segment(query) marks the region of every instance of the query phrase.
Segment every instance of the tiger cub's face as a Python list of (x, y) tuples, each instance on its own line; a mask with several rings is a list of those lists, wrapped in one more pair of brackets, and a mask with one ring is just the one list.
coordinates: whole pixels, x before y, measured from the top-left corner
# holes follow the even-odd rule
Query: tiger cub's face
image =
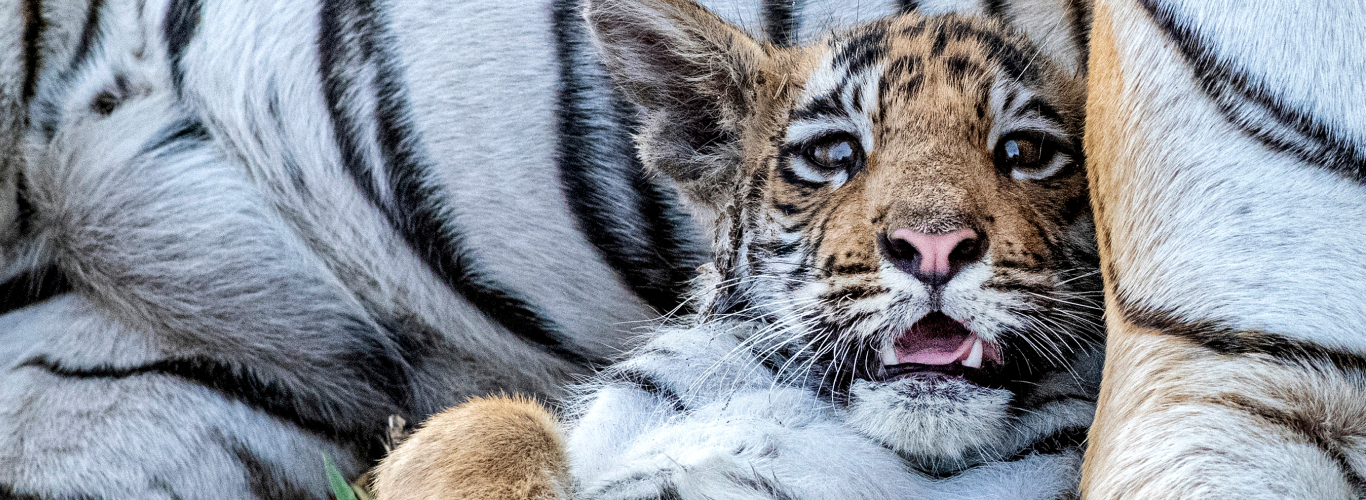
[(746, 343), (789, 383), (806, 384), (832, 400), (855, 428), (907, 457), (924, 470), (941, 473), (1019, 453), (1046, 435), (1085, 429), (1098, 372), (1100, 288), (1081, 148), (1084, 90), (1080, 76), (1064, 73), (1023, 39), (992, 23), (970, 18), (904, 16), (868, 24), (807, 47), (779, 48), (760, 44), (690, 3), (665, 0), (596, 5), (587, 13), (609, 68), (628, 96), (645, 108), (640, 147), (647, 166), (673, 176), (713, 228), (718, 287), (711, 313), (737, 315), (769, 325)]

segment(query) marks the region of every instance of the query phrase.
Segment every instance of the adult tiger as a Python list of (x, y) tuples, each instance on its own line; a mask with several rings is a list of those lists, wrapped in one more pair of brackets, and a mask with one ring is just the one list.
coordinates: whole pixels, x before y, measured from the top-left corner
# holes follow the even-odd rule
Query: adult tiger
[[(677, 284), (690, 277), (701, 252), (668, 181), (642, 175), (630, 139), (635, 115), (615, 94), (592, 54), (574, 2), (434, 2), (210, 0), (0, 0), (0, 106), (4, 107), (0, 215), (7, 314), (0, 318), (0, 498), (325, 498), (319, 454), (329, 453), (349, 476), (370, 465), (390, 413), (413, 421), (470, 395), (504, 390), (546, 395), (626, 346), (624, 327), (677, 305)], [(832, 2), (710, 2), (719, 12), (778, 44), (913, 6), (888, 0), (850, 7)], [(1012, 9), (988, 2), (1002, 16)]]
[(1099, 0), (1095, 9), (1086, 143), (1106, 288), (1108, 333), (1107, 363), (1083, 481), (1084, 496), (1093, 499), (1293, 498), (1338, 499), (1366, 497), (1366, 267), (1366, 113), (1366, 63), (1359, 46), (1366, 37), (1366, 3), (1329, 1), (1209, 2), (1194, 0)]
[(610, 73), (643, 112), (640, 151), (646, 167), (675, 178), (688, 200), (702, 209), (714, 256), (698, 288), (699, 314), (655, 331), (647, 344), (599, 374), (575, 404), (563, 442), (549, 418), (523, 403), (480, 400), (435, 417), (381, 465), (377, 485), (382, 499), (566, 497), (605, 499), (749, 498), (774, 499), (992, 498), (1053, 499), (1075, 494), (1081, 459), (1079, 445), (1092, 416), (1100, 369), (1100, 284), (1080, 145), (1084, 75), (1060, 65), (1021, 34), (990, 18), (908, 14), (865, 24), (797, 48), (765, 46), (688, 0), (590, 0), (585, 12)]

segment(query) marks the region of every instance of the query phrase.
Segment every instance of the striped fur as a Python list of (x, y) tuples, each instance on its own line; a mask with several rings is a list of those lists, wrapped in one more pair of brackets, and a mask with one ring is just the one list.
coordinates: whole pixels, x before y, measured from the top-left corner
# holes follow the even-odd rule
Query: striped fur
[[(1021, 171), (993, 162), (992, 151), (1020, 129), (1049, 135), (1066, 152), (1080, 147), (1082, 81), (1074, 67), (1055, 63), (1028, 40), (992, 19), (910, 15), (876, 21), (794, 49), (763, 44), (687, 0), (629, 1), (591, 1), (586, 14), (612, 77), (643, 110), (639, 147), (646, 167), (675, 178), (713, 238), (713, 259), (698, 286), (698, 314), (656, 331), (648, 344), (600, 374), (573, 406), (567, 445), (580, 498), (610, 499), (723, 498), (1060, 498), (1075, 493), (1082, 437), (1090, 421), (1099, 374), (1099, 283), (1081, 158), (1063, 153), (1046, 169)], [(881, 361), (879, 351), (932, 314), (948, 314), (986, 340), (992, 354), (985, 366), (897, 375), (906, 365)], [(942, 286), (919, 282), (878, 242), (895, 228), (971, 224), (991, 245)], [(857, 168), (832, 172), (814, 168), (803, 146), (831, 136), (859, 142), (868, 159)]]
[[(26, 155), (6, 155), (6, 175), (23, 177), (20, 217), (7, 237), (6, 327), (0, 331), (0, 498), (326, 498), (321, 454), (329, 454), (352, 478), (379, 458), (387, 416), (397, 413), (412, 422), (472, 395), (507, 390), (554, 397), (570, 379), (615, 356), (627, 343), (629, 326), (677, 305), (680, 284), (699, 259), (693, 229), (665, 182), (645, 178), (625, 159), (593, 164), (594, 152), (556, 146), (574, 139), (555, 127), (572, 106), (614, 106), (610, 93), (558, 102), (556, 20), (535, 4), (474, 5), (433, 18), (426, 5), (357, 2), (121, 1), (24, 2), (15, 8), (40, 8), (40, 19), (16, 27), (19, 53), (6, 52), (33, 82), (2, 88), (30, 109), (14, 113), (26, 127)], [(453, 25), (472, 18), (494, 22), (480, 29)], [(578, 207), (569, 200), (613, 200), (612, 204)]]
[(1100, 0), (1095, 10), (1086, 145), (1105, 282), (1108, 331), (1107, 364), (1082, 485), (1086, 499), (1256, 498), (1341, 499), (1366, 497), (1366, 405), (1366, 232), (1366, 123), (1360, 110), (1366, 64), (1357, 47), (1366, 36), (1366, 6), (1352, 2), (1264, 2), (1256, 6), (1188, 0)]
[[(564, 383), (631, 347), (629, 328), (681, 304), (680, 290), (704, 255), (696, 224), (676, 199), (674, 181), (644, 174), (629, 142), (637, 116), (612, 87), (591, 48), (575, 2), (377, 2), (370, 0), (0, 0), (0, 291), (0, 498), (326, 498), (320, 455), (330, 454), (349, 477), (358, 474), (383, 452), (380, 438), (391, 413), (414, 421), (472, 395), (504, 390), (556, 397)], [(749, 31), (783, 45), (811, 39), (835, 28), (914, 6), (903, 2), (716, 1), (709, 4)]]

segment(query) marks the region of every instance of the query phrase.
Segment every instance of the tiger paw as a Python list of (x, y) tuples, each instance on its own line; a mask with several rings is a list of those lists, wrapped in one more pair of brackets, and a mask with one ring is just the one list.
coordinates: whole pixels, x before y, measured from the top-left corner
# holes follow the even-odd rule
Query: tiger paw
[(545, 408), (527, 397), (499, 397), (477, 398), (429, 418), (422, 427), (389, 455), (379, 467), (374, 486), (380, 500), (409, 500), (447, 498), (475, 498), (489, 500), (561, 500), (570, 498), (566, 459), (556, 420)]

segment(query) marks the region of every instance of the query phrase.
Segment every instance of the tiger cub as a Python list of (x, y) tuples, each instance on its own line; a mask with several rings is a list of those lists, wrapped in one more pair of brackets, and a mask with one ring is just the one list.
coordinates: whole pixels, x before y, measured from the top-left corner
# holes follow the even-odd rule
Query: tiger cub
[[(657, 330), (646, 345), (599, 374), (569, 410), (565, 442), (574, 489), (581, 498), (1055, 498), (1076, 491), (1082, 441), (1093, 414), (1101, 357), (1100, 282), (1081, 146), (1085, 76), (1065, 69), (1025, 38), (992, 19), (911, 14), (871, 22), (802, 47), (780, 48), (760, 43), (689, 0), (589, 1), (585, 14), (610, 75), (643, 113), (637, 145), (647, 168), (675, 179), (712, 238), (713, 261), (701, 269), (697, 315)], [(403, 454), (471, 453), (465, 449), (398, 450)], [(480, 481), (478, 469), (445, 474)], [(414, 498), (382, 487), (381, 498)], [(407, 471), (406, 484), (420, 484), (420, 474)], [(499, 436), (486, 436), (486, 446), (499, 447)], [(390, 466), (388, 478), (406, 474)]]

